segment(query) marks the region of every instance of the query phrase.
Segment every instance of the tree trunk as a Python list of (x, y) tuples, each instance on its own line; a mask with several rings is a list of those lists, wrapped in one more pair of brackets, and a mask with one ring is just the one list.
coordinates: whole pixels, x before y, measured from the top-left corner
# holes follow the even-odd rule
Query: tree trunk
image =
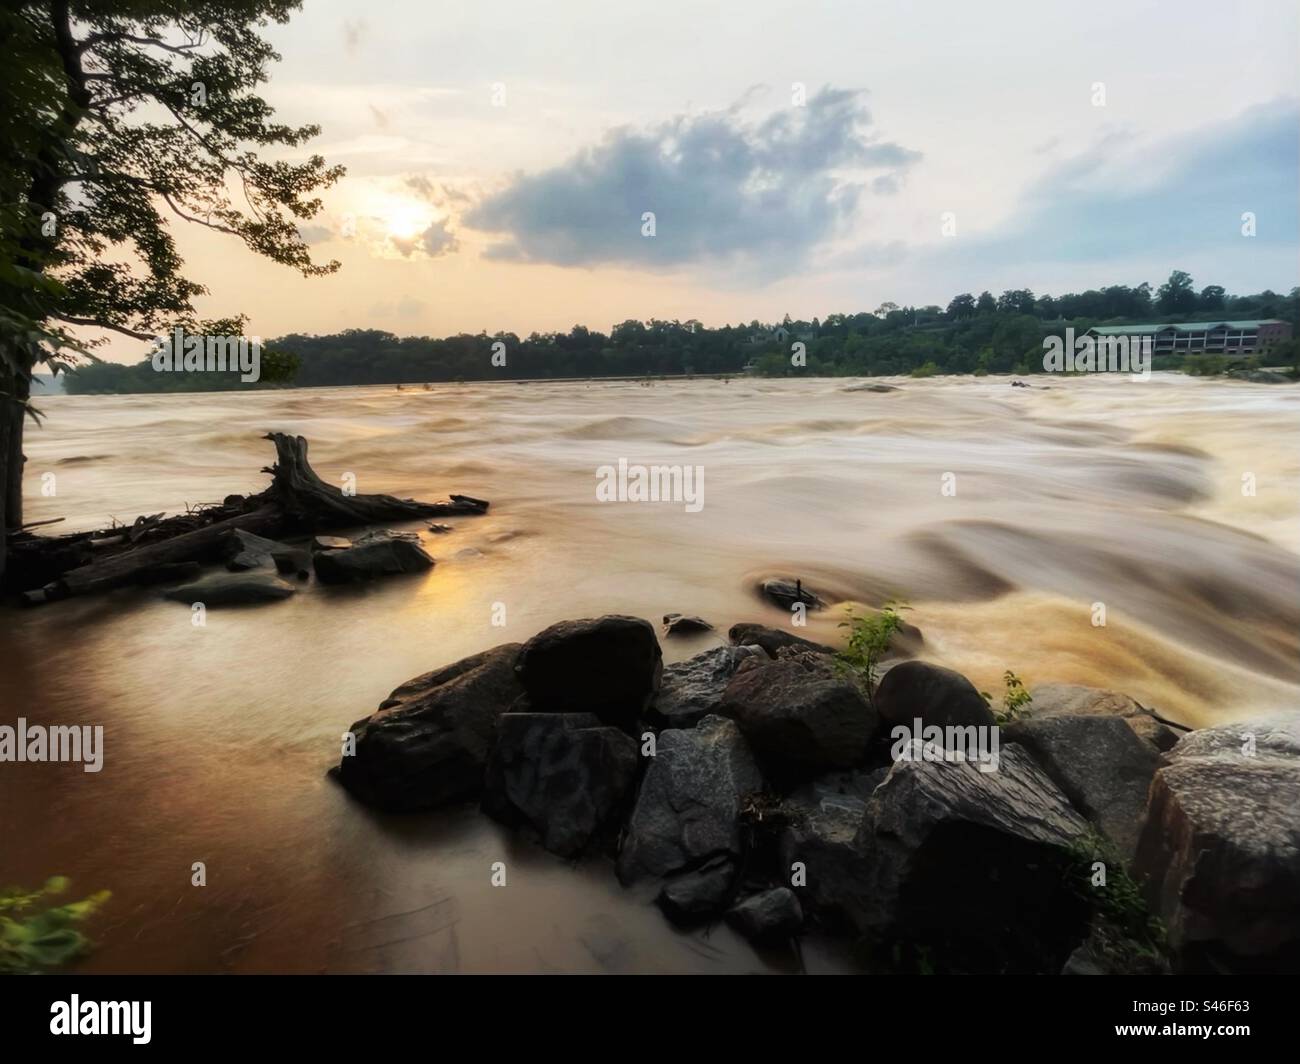
[(25, 414), (24, 405), (29, 394), (30, 381), (8, 367), (0, 368), (0, 579), (4, 577), (7, 555), (8, 532), (19, 528), (23, 521), (22, 488), (24, 459), (22, 449)]

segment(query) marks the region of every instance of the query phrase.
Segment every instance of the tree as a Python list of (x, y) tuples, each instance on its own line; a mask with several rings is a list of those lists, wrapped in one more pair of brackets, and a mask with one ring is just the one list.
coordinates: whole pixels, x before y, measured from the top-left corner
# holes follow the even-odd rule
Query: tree
[(1194, 312), (1197, 308), (1197, 296), (1193, 287), (1193, 281), (1190, 275), (1180, 270), (1174, 270), (1166, 283), (1159, 288), (1157, 294), (1157, 308), (1161, 314), (1180, 314)]
[(314, 154), (298, 162), (262, 158), (257, 148), (298, 148), (320, 132), (317, 126), (292, 127), (276, 122), (271, 108), (255, 91), (278, 56), (260, 34), (269, 24), (287, 22), (297, 0), (136, 0), (18, 1), (0, 15), (0, 40), (5, 56), (1, 107), (9, 163), (0, 179), (0, 308), (0, 387), (5, 399), (0, 420), (0, 575), (4, 567), (3, 532), (21, 525), (22, 435), (33, 369), (39, 362), (66, 367), (70, 326), (88, 326), (146, 340), (180, 326), (193, 333), (238, 334), (246, 320), (237, 314), (215, 322), (198, 321), (192, 302), (207, 289), (186, 277), (169, 226), (170, 219), (201, 225), (241, 240), (250, 250), (311, 276), (335, 271), (339, 263), (314, 264), (296, 226), (319, 212), (317, 193), (344, 173)]
[(970, 293), (964, 293), (954, 297), (948, 305), (946, 313), (950, 319), (959, 320), (973, 317), (975, 313), (975, 299)]
[(985, 289), (978, 298), (976, 305), (977, 313), (982, 314), (990, 314), (995, 312), (997, 308), (996, 301), (990, 292)]
[(1202, 289), (1199, 299), (1199, 309), (1210, 311), (1220, 311), (1224, 309), (1225, 301), (1225, 290), (1222, 286), (1210, 285)]

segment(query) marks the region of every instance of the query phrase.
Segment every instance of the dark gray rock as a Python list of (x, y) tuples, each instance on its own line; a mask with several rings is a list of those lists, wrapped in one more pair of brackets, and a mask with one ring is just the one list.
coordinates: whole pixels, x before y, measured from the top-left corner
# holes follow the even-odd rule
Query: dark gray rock
[(1023, 719), (1002, 729), (1004, 741), (1022, 744), (1076, 807), (1113, 843), (1126, 863), (1131, 863), (1143, 825), (1151, 780), (1160, 762), (1156, 747), (1138, 736), (1122, 718), (1102, 715), (1084, 716), (1053, 715)]
[(758, 756), (778, 773), (799, 776), (852, 766), (861, 761), (880, 720), (856, 683), (840, 672), (826, 656), (801, 649), (784, 648), (774, 662), (739, 669), (725, 690), (722, 713), (735, 719)]
[(182, 580), (191, 582), (202, 574), (202, 565), (196, 561), (164, 563), (143, 571), (135, 577), (135, 583), (142, 586), (150, 586)]
[(904, 661), (890, 668), (880, 681), (875, 693), (874, 704), (882, 719), (889, 725), (913, 726), (916, 719), (921, 719), (923, 726), (995, 726), (996, 720), (985, 699), (965, 677), (955, 671), (922, 661)]
[(1152, 783), (1146, 821), (1135, 861), (1135, 876), (1144, 883), (1152, 911), (1163, 920), (1180, 971), (1300, 972), (1300, 764), (1300, 713), (1291, 712), (1203, 729), (1186, 736), (1166, 756)]
[(727, 922), (749, 939), (759, 942), (773, 942), (783, 940), (799, 933), (803, 923), (803, 913), (798, 898), (792, 890), (786, 887), (775, 887), (744, 899), (727, 912)]
[(609, 614), (599, 618), (558, 622), (534, 636), (524, 645), (516, 668), (533, 712), (591, 712), (608, 722), (630, 727), (643, 713), (659, 686), (662, 672), (662, 655), (653, 626), (643, 619)]
[(393, 691), (372, 716), (353, 725), (356, 753), (342, 757), (337, 777), (360, 800), (388, 810), (425, 809), (478, 796), (482, 790), (484, 770), (493, 745), (495, 722), (522, 693), (513, 668), (520, 644), (505, 644), (413, 679)]
[(295, 588), (268, 570), (252, 570), (254, 571), (214, 573), (197, 581), (164, 591), (163, 597), (170, 600), (188, 603), (203, 603), (205, 607), (233, 605), (255, 604), (281, 600), (295, 593)]
[(873, 384), (863, 383), (844, 387), (840, 391), (847, 393), (861, 392), (886, 393), (900, 390), (898, 387), (879, 383)]
[(278, 572), (284, 575), (291, 575), (301, 579), (307, 579), (313, 568), (311, 551), (304, 547), (293, 547), (283, 546), (272, 553), (271, 557)]
[(732, 626), (727, 634), (731, 643), (737, 645), (756, 645), (761, 647), (769, 657), (775, 658), (782, 647), (794, 647), (824, 654), (836, 654), (835, 648), (811, 641), (783, 630), (755, 623), (740, 623)]
[(736, 874), (736, 863), (729, 856), (718, 856), (706, 862), (698, 868), (678, 875), (667, 881), (657, 897), (657, 901), (668, 916), (678, 923), (696, 922), (718, 915), (726, 906), (731, 897)]
[(506, 713), (496, 719), (496, 743), (487, 764), (482, 805), (485, 811), (508, 824), (523, 819), (538, 832), (545, 849), (564, 857), (576, 857), (624, 810), (639, 769), (638, 747), (634, 739), (618, 729), (604, 725), (592, 714)]
[(233, 572), (245, 571), (272, 566), (272, 556), (276, 551), (284, 549), (284, 544), (257, 535), (241, 529), (235, 529), (223, 536), (222, 551), (228, 569)]
[(714, 626), (701, 618), (694, 616), (688, 616), (677, 613), (670, 613), (663, 616), (663, 622), (666, 636), (681, 635), (689, 635), (712, 631)]
[(810, 609), (822, 609), (827, 604), (817, 594), (802, 585), (802, 581), (773, 578), (769, 578), (760, 582), (759, 591), (766, 598), (785, 609), (789, 609), (797, 603), (803, 603)]
[(763, 779), (749, 747), (733, 721), (709, 715), (693, 729), (667, 729), (658, 734), (656, 756), (649, 761), (627, 829), (618, 864), (618, 875), (625, 884), (653, 876), (667, 876), (693, 868), (708, 858), (724, 854), (738, 859), (742, 846), (739, 817), (744, 798), (762, 789)]
[(665, 727), (678, 728), (692, 727), (706, 715), (718, 713), (726, 686), (742, 662), (755, 657), (766, 660), (766, 656), (758, 647), (738, 646), (714, 647), (686, 660), (665, 667), (660, 688), (649, 714), (653, 721)]
[(868, 874), (864, 857), (857, 847), (856, 838), (865, 817), (865, 802), (848, 800), (808, 803), (795, 800), (787, 801), (786, 818), (780, 829), (778, 843), (782, 873), (790, 875), (790, 881), (806, 912), (813, 914), (827, 929), (857, 934), (867, 921), (864, 885)]
[(1064, 715), (1077, 716), (1084, 715), (1113, 716), (1124, 720), (1137, 735), (1162, 751), (1170, 750), (1185, 732), (1173, 728), (1156, 719), (1150, 712), (1129, 696), (1113, 691), (1072, 684), (1046, 684), (1037, 686), (1031, 690), (1032, 701), (1025, 711), (1028, 716), (1037, 717)]
[(865, 868), (854, 913), (860, 930), (875, 941), (922, 945), (939, 969), (955, 971), (1058, 972), (1086, 933), (1090, 907), (1068, 873), (1078, 865), (1077, 849), (1088, 832), (1087, 824), (1027, 752), (1010, 744), (1002, 748), (997, 771), (984, 772), (971, 760), (899, 760), (872, 796), (855, 841)]
[(317, 578), (326, 584), (340, 584), (366, 581), (380, 576), (419, 572), (433, 567), (435, 560), (422, 549), (416, 536), (385, 530), (377, 530), (355, 540), (349, 548), (318, 550), (312, 557)]

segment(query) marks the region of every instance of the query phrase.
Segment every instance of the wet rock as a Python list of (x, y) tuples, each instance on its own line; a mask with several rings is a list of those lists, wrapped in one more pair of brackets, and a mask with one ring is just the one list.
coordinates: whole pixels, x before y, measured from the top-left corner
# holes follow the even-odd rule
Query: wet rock
[(544, 848), (563, 857), (577, 857), (624, 810), (640, 766), (637, 742), (619, 729), (604, 725), (592, 714), (505, 713), (496, 720), (496, 742), (487, 764), (482, 805), (486, 812), (507, 824), (524, 820), (539, 833)]
[(776, 942), (798, 934), (803, 925), (803, 912), (797, 897), (791, 889), (784, 887), (775, 887), (744, 899), (727, 912), (727, 922), (746, 937), (757, 942)]
[(628, 884), (652, 876), (667, 876), (687, 870), (714, 856), (740, 857), (742, 849), (739, 815), (744, 798), (762, 788), (763, 779), (748, 745), (732, 721), (708, 715), (694, 729), (666, 729), (657, 736), (656, 756), (649, 760), (627, 829), (618, 864), (619, 879)]
[(1003, 741), (1022, 744), (1072, 802), (1115, 846), (1126, 863), (1131, 863), (1144, 820), (1151, 780), (1160, 762), (1156, 748), (1135, 734), (1124, 719), (1118, 717), (1053, 715), (1021, 720), (1002, 729)]
[(714, 647), (685, 661), (664, 667), (660, 689), (649, 712), (650, 719), (663, 727), (680, 728), (693, 727), (704, 716), (718, 712), (726, 686), (742, 662), (749, 658), (767, 659), (760, 648), (745, 646)]
[(843, 392), (848, 393), (861, 392), (884, 393), (902, 390), (897, 387), (880, 383), (872, 384), (865, 384), (850, 385), (839, 390)]
[(300, 579), (307, 579), (312, 569), (312, 553), (305, 547), (292, 547), (282, 546), (271, 554), (276, 570), (283, 575), (292, 575)]
[(793, 581), (779, 578), (770, 578), (762, 581), (759, 586), (760, 593), (771, 601), (787, 610), (797, 603), (802, 603), (811, 609), (823, 609), (826, 604), (817, 594), (802, 585), (802, 581), (797, 580)]
[(731, 643), (737, 645), (756, 645), (761, 647), (769, 657), (775, 658), (779, 649), (783, 647), (794, 647), (824, 654), (836, 654), (836, 649), (798, 636), (783, 630), (759, 624), (749, 623), (740, 623), (732, 626), (727, 634)]
[(356, 752), (343, 756), (337, 771), (339, 780), (360, 800), (384, 809), (401, 811), (433, 808), (450, 802), (478, 797), (482, 790), (484, 770), (493, 745), (496, 721), (522, 693), (513, 667), (521, 645), (505, 644), (408, 681), (392, 692), (373, 715), (351, 726)]
[(229, 571), (244, 571), (273, 566), (272, 555), (277, 551), (285, 549), (284, 544), (254, 534), (241, 529), (235, 529), (223, 536), (222, 551)]
[(796, 799), (787, 801), (786, 815), (779, 829), (778, 844), (782, 869), (787, 871), (804, 910), (813, 914), (826, 929), (856, 934), (867, 922), (864, 885), (867, 874), (866, 862), (855, 841), (865, 816), (865, 802), (803, 802)]
[(674, 877), (666, 883), (656, 899), (667, 916), (680, 923), (697, 922), (717, 915), (725, 908), (731, 896), (736, 874), (736, 865), (730, 857), (719, 855), (698, 868)]
[(904, 661), (890, 668), (881, 679), (875, 693), (874, 704), (882, 719), (889, 725), (911, 726), (919, 718), (924, 726), (995, 726), (995, 718), (985, 699), (966, 678), (955, 671), (922, 661)]
[(206, 607), (263, 603), (285, 599), (296, 592), (294, 587), (268, 570), (255, 570), (245, 572), (215, 573), (194, 582), (165, 591), (163, 597), (170, 600), (188, 603), (203, 603)]
[(344, 537), (322, 535), (318, 535), (313, 537), (309, 544), (310, 550), (314, 553), (321, 551), (338, 550), (343, 550), (352, 546), (352, 541)]
[(1034, 717), (1065, 715), (1075, 716), (1084, 715), (1113, 716), (1124, 720), (1135, 733), (1161, 751), (1171, 750), (1184, 732), (1159, 721), (1146, 709), (1129, 696), (1117, 692), (1075, 684), (1045, 684), (1034, 687), (1031, 692), (1032, 701), (1027, 710), (1027, 715)]
[(349, 548), (318, 550), (313, 556), (314, 569), (319, 580), (328, 584), (340, 584), (366, 581), (380, 576), (419, 572), (434, 567), (434, 559), (424, 551), (415, 536), (384, 530), (378, 530), (356, 539)]
[(1134, 873), (1145, 886), (1153, 912), (1163, 920), (1180, 971), (1294, 972), (1300, 969), (1300, 746), (1300, 713), (1284, 713), (1196, 731), (1183, 738), (1165, 758), (1152, 783), (1146, 823), (1138, 847)]
[(428, 531), (435, 534), (447, 534), (453, 532), (453, 526), (437, 523), (433, 523), (428, 526)]
[(687, 616), (677, 613), (670, 613), (662, 617), (666, 636), (696, 634), (713, 630), (714, 626), (701, 618), (694, 616)]
[(775, 661), (738, 670), (724, 692), (722, 713), (735, 719), (760, 759), (778, 775), (796, 777), (853, 766), (862, 760), (880, 719), (855, 682), (835, 668), (825, 655), (800, 649), (783, 648)]
[(997, 772), (983, 772), (971, 761), (926, 760), (920, 755), (896, 762), (884, 782), (873, 793), (854, 843), (865, 869), (854, 908), (859, 930), (878, 943), (902, 943), (920, 948), (942, 970), (978, 972), (1059, 972), (1087, 931), (1089, 908), (1067, 872), (1078, 865), (1074, 850), (1086, 836), (1088, 825), (1026, 751), (1010, 744), (1002, 749)]
[(558, 622), (534, 636), (524, 646), (518, 661), (518, 674), (529, 700), (529, 709), (539, 712), (591, 712), (608, 722), (631, 727), (643, 713), (659, 686), (662, 673), (662, 655), (653, 626), (643, 619), (609, 614), (599, 618)]
[(1229, 377), (1254, 383), (1273, 384), (1280, 384), (1291, 383), (1291, 378), (1284, 374), (1273, 371), (1257, 369), (1253, 370), (1238, 369), (1228, 371)]

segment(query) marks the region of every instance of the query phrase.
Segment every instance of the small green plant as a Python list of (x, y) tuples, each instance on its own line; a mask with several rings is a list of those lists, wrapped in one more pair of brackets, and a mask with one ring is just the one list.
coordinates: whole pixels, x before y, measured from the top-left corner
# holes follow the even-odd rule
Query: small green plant
[[(1139, 885), (1125, 869), (1124, 861), (1110, 842), (1093, 828), (1070, 847), (1070, 874), (1074, 889), (1094, 908), (1087, 945), (1095, 959), (1113, 974), (1159, 974), (1169, 972), (1169, 952), (1167, 931), (1162, 922), (1150, 912)], [(1105, 867), (1105, 885), (1096, 880), (1098, 864)]]
[(59, 967), (86, 953), (91, 943), (76, 926), (103, 906), (110, 896), (109, 891), (100, 891), (81, 901), (45, 908), (41, 911), (27, 912), (50, 897), (64, 893), (71, 882), (65, 877), (55, 876), (47, 880), (43, 887), (33, 891), (16, 888), (0, 889), (0, 973), (30, 973)]
[[(1005, 687), (1002, 709), (995, 711), (995, 718), (998, 724), (1003, 725), (1012, 723), (1026, 715), (1032, 702), (1032, 697), (1018, 676), (1010, 670), (1006, 670), (1003, 675)], [(991, 702), (991, 697), (985, 693), (985, 698)]]
[(876, 613), (869, 616), (859, 616), (849, 610), (839, 627), (850, 629), (847, 647), (838, 655), (842, 666), (854, 673), (863, 687), (869, 701), (873, 700), (880, 661), (888, 649), (892, 637), (903, 624), (899, 611), (909, 607), (901, 604), (887, 603)]

